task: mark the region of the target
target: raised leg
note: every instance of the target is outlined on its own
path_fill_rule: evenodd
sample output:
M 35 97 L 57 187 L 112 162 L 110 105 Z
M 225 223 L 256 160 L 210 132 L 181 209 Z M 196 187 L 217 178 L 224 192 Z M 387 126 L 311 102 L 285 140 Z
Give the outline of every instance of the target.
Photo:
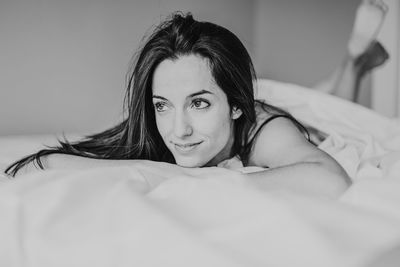
M 347 48 L 347 52 L 341 65 L 334 71 L 330 77 L 316 86 L 316 89 L 344 98 L 351 101 L 356 101 L 358 96 L 361 79 L 367 72 L 382 64 L 387 60 L 389 56 L 385 49 L 375 40 L 378 34 L 388 9 L 385 3 L 381 0 L 363 0 L 359 7 L 357 8 L 356 15 L 352 31 Z
M 349 54 L 352 58 L 356 58 L 365 52 L 372 43 L 373 43 L 377 36 L 381 27 L 388 9 L 387 5 L 381 0 L 363 0 L 359 7 L 357 8 L 356 15 L 350 39 L 348 45 L 348 50 Z

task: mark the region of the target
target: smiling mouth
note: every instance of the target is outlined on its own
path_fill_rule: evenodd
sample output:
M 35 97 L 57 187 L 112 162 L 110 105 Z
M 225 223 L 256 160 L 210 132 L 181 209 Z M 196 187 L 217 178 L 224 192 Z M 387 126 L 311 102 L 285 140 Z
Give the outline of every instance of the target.
M 189 152 L 195 148 L 204 141 L 200 141 L 202 142 L 193 143 L 181 144 L 177 143 L 173 143 L 175 148 L 178 152 L 186 153 Z

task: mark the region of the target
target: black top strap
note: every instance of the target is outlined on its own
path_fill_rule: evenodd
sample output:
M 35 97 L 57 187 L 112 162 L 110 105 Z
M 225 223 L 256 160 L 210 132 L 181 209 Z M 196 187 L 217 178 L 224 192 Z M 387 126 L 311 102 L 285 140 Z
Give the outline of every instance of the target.
M 297 125 L 297 124 L 293 119 L 292 117 L 284 114 L 278 114 L 280 115 L 275 115 L 270 117 L 263 122 L 258 128 L 254 135 L 253 136 L 250 142 L 251 145 L 263 127 L 267 124 L 273 120 L 277 118 L 283 117 L 288 119 L 295 123 L 296 127 Z

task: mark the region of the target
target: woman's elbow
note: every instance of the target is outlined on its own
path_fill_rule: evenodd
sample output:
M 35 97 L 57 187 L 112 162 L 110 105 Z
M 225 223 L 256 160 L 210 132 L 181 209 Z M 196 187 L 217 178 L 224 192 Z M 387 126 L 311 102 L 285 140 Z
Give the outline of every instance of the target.
M 328 160 L 324 161 L 321 161 L 318 163 L 319 167 L 324 169 L 324 171 L 326 174 L 329 181 L 330 186 L 329 187 L 329 193 L 332 197 L 336 197 L 336 198 L 343 194 L 350 186 L 352 183 L 350 178 L 345 170 L 335 161 Z

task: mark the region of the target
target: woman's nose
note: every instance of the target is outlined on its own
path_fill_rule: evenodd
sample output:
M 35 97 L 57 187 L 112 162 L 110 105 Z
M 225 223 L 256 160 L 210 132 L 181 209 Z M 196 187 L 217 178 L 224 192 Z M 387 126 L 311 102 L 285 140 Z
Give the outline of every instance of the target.
M 187 116 L 186 114 L 176 114 L 175 118 L 174 127 L 174 132 L 175 136 L 181 138 L 186 136 L 190 136 L 193 132 L 193 129 L 191 125 L 190 120 Z

